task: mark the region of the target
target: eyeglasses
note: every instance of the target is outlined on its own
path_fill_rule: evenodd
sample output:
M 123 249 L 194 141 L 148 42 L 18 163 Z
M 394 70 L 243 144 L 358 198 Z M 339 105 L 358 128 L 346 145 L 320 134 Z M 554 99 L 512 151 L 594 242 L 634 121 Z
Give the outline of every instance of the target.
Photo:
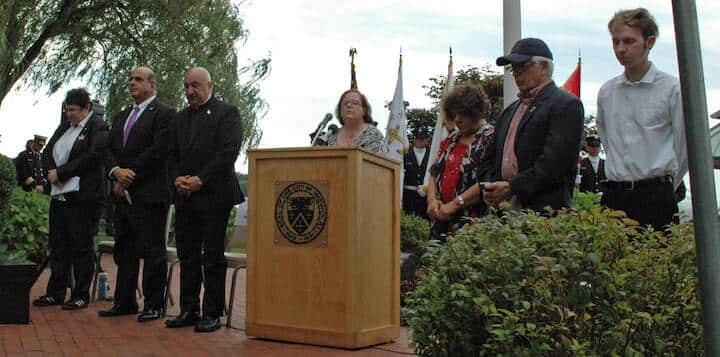
M 512 72 L 510 73 L 515 73 L 520 74 L 525 72 L 534 65 L 535 65 L 535 63 L 531 61 L 527 61 L 519 64 L 513 64 L 510 66 L 508 66 L 508 69 Z

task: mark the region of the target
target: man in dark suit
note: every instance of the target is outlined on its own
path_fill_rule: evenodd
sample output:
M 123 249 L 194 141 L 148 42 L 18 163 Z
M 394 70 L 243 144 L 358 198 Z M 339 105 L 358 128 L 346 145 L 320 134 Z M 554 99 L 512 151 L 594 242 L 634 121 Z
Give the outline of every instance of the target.
M 97 232 L 101 206 L 104 195 L 105 178 L 103 165 L 105 158 L 108 134 L 108 127 L 103 118 L 93 112 L 89 94 L 84 88 L 68 90 L 64 104 L 67 119 L 57 129 L 49 141 L 44 159 L 48 182 L 52 185 L 49 221 L 49 241 L 51 274 L 48 283 L 46 294 L 33 301 L 34 306 L 63 305 L 62 309 L 71 310 L 86 308 L 89 301 L 89 289 L 94 271 L 94 239 Z M 71 266 L 75 283 L 69 300 L 63 304 Z
M 43 192 L 46 184 L 45 174 L 43 166 L 42 155 L 42 150 L 45 145 L 47 138 L 40 135 L 35 135 L 33 140 L 29 140 L 26 144 L 26 150 L 22 151 L 15 160 L 16 168 L 19 184 L 25 191 L 30 191 Z
M 498 58 L 496 62 L 499 66 L 511 65 L 514 78 L 518 88 L 520 99 L 512 103 L 501 113 L 495 128 L 495 136 L 491 141 L 480 163 L 480 172 L 490 172 L 483 180 L 495 181 L 483 184 L 484 200 L 497 208 L 502 201 L 509 201 L 511 208 L 525 208 L 543 212 L 546 205 L 556 209 L 570 206 L 573 181 L 577 169 L 576 162 L 583 130 L 583 106 L 578 98 L 558 88 L 552 80 L 553 65 L 551 52 L 543 41 L 535 38 L 524 38 L 515 43 L 510 54 Z
M 234 167 L 242 142 L 241 120 L 238 108 L 212 96 L 212 81 L 209 73 L 205 68 L 198 67 L 186 71 L 184 82 L 185 92 L 189 106 L 176 115 L 170 138 L 170 152 L 171 178 L 174 182 L 176 211 L 176 239 L 181 269 L 180 285 L 181 293 L 180 300 L 181 314 L 175 318 L 166 321 L 166 327 L 173 328 L 195 325 L 195 332 L 208 332 L 216 330 L 220 327 L 219 317 L 224 313 L 225 284 L 227 264 L 224 255 L 226 227 L 232 206 L 245 200 L 234 173 Z M 204 294 L 201 320 L 199 293 L 204 280 Z
M 403 209 L 404 211 L 427 219 L 427 205 L 425 195 L 422 187 L 430 154 L 427 146 L 430 140 L 430 135 L 424 127 L 418 127 L 413 134 L 413 147 L 403 156 L 404 166 Z
M 128 84 L 129 93 L 135 103 L 114 116 L 110 135 L 107 168 L 107 176 L 113 183 L 112 194 L 115 206 L 115 244 L 113 252 L 114 259 L 118 267 L 114 303 L 110 309 L 99 311 L 99 316 L 103 317 L 136 314 L 138 309 L 135 293 L 138 281 L 140 259 L 143 258 L 143 278 L 144 308 L 137 321 L 143 322 L 160 319 L 164 300 L 164 289 L 167 272 L 166 243 L 164 234 L 169 204 L 167 161 L 169 125 L 175 110 L 163 104 L 156 98 L 157 82 L 154 72 L 148 67 L 138 67 L 132 71 Z
M 601 144 L 600 139 L 594 136 L 590 136 L 586 138 L 586 143 L 585 150 L 589 156 L 581 160 L 579 173 L 581 177 L 579 188 L 580 191 L 598 193 L 601 188 L 599 183 L 606 180 L 604 169 L 604 162 L 606 161 L 598 156 L 601 150 Z

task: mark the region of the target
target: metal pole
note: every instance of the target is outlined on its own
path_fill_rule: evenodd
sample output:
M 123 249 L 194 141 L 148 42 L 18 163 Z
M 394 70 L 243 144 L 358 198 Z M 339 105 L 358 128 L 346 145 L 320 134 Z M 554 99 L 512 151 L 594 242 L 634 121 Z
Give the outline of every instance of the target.
M 697 258 L 701 294 L 702 318 L 704 333 L 705 354 L 709 356 L 720 356 L 720 241 L 718 237 L 716 195 L 709 136 L 706 97 L 695 0 L 672 0 L 676 40 L 686 133 L 694 220 Z
M 503 43 L 504 45 L 503 54 L 508 54 L 515 42 L 521 39 L 521 0 L 503 0 Z M 505 108 L 517 99 L 517 94 L 518 90 L 511 73 L 509 69 L 505 69 L 504 74 L 503 103 Z

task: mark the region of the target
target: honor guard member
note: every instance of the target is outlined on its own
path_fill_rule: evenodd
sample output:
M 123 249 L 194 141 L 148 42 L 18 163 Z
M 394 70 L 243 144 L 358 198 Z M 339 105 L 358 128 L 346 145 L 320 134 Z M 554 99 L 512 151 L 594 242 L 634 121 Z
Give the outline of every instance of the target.
M 606 180 L 605 171 L 604 173 L 605 159 L 600 158 L 599 154 L 601 150 L 601 143 L 598 137 L 590 136 L 586 138 L 585 150 L 589 156 L 581 160 L 579 173 L 581 177 L 579 188 L 581 192 L 590 192 L 597 193 L 601 191 L 600 183 Z
M 404 166 L 403 210 L 408 213 L 412 213 L 420 217 L 427 218 L 427 206 L 423 184 L 424 178 L 427 168 L 430 153 L 428 147 L 430 140 L 430 135 L 426 128 L 420 127 L 413 130 L 413 147 L 403 156 Z
M 45 145 L 47 139 L 45 136 L 35 135 L 33 140 L 29 140 L 26 144 L 26 150 L 20 153 L 16 159 L 16 167 L 19 184 L 25 191 L 30 191 L 43 192 L 47 183 L 45 172 L 43 168 L 42 150 Z

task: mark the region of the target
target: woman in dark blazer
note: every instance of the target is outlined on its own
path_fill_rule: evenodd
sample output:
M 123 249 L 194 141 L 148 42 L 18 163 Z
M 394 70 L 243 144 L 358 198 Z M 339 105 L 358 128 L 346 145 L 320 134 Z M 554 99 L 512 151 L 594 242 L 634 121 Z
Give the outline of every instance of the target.
M 32 302 L 36 306 L 62 305 L 62 309 L 73 310 L 87 307 L 90 298 L 89 289 L 94 271 L 94 240 L 97 230 L 104 190 L 105 181 L 103 165 L 109 130 L 101 115 L 93 113 L 90 95 L 84 88 L 68 90 L 64 104 L 66 118 L 56 130 L 51 138 L 45 151 L 44 160 L 48 181 L 51 185 L 50 228 L 49 238 L 51 274 L 45 294 Z M 65 301 L 68 278 L 72 271 L 75 281 L 69 300 Z

